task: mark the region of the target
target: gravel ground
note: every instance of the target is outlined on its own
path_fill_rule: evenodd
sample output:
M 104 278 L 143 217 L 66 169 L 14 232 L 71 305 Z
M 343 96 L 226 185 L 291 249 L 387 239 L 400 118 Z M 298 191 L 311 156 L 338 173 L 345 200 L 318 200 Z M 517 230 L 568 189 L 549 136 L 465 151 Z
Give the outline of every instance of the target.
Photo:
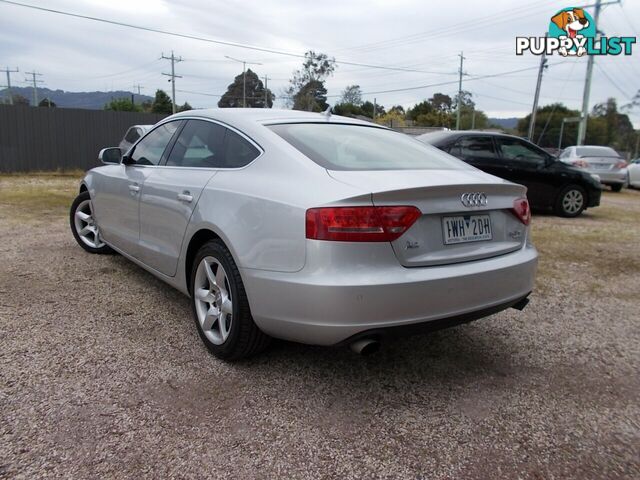
M 187 299 L 121 257 L 88 255 L 73 242 L 62 206 L 22 207 L 1 193 L 16 179 L 3 179 L 0 186 L 0 477 L 13 478 L 328 478 L 546 478 L 640 478 L 640 334 L 638 312 L 640 301 L 640 192 L 606 193 L 602 206 L 573 221 L 543 215 L 534 217 L 535 238 L 542 255 L 537 290 L 525 312 L 512 310 L 450 330 L 388 342 L 376 356 L 360 358 L 346 349 L 313 347 L 279 342 L 258 358 L 228 365 L 209 355 L 197 336 Z

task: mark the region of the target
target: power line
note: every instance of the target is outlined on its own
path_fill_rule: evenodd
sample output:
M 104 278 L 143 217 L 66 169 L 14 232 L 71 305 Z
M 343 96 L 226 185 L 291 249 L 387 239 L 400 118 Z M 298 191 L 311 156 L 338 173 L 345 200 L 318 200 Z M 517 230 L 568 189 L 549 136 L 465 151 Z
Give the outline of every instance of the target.
M 113 25 L 182 38 L 216 44 L 280 55 L 298 58 L 305 58 L 304 54 L 289 52 L 263 47 L 254 46 L 230 41 L 207 38 L 194 35 L 175 32 L 110 20 L 102 18 L 79 14 L 22 3 L 9 0 L 0 0 L 0 3 L 3 3 L 50 13 L 104 23 Z M 433 74 L 452 75 L 456 75 L 456 73 L 450 72 L 438 72 L 408 69 L 397 67 L 389 67 L 381 65 L 368 64 L 334 59 L 335 63 L 339 64 L 364 67 L 368 68 Z
M 632 100 L 632 97 L 625 92 L 608 74 L 598 63 L 595 64 L 601 72 L 612 85 L 625 97 L 629 100 Z

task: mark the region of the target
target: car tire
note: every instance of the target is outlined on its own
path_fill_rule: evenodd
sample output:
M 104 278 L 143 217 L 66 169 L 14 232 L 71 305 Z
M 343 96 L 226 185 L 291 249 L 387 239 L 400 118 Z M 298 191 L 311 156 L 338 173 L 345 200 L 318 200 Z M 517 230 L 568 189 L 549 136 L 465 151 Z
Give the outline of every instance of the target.
M 556 201 L 555 209 L 555 213 L 559 216 L 571 218 L 579 216 L 586 207 L 587 197 L 584 189 L 577 185 L 568 185 L 560 191 Z
M 268 346 L 270 338 L 258 328 L 252 317 L 245 289 L 238 268 L 229 251 L 221 240 L 211 240 L 203 245 L 196 255 L 192 266 L 190 282 L 191 302 L 193 315 L 199 335 L 210 352 L 218 358 L 226 360 L 238 360 L 252 356 L 262 351 Z
M 614 184 L 616 185 L 611 185 L 611 190 L 614 192 L 620 192 L 622 190 L 623 186 L 622 184 Z
M 109 254 L 115 252 L 102 240 L 99 229 L 93 217 L 93 209 L 89 192 L 84 190 L 76 197 L 71 206 L 70 211 L 70 225 L 73 236 L 79 245 L 87 252 L 97 254 Z

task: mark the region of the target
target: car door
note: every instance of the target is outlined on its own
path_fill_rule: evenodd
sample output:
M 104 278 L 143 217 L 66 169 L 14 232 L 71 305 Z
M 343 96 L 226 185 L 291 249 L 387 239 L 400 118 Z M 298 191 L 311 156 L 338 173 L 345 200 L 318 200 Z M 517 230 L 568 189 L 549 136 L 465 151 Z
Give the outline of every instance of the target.
M 139 258 L 139 207 L 140 193 L 146 179 L 153 170 L 162 160 L 168 145 L 181 123 L 177 121 L 172 121 L 161 125 L 152 130 L 129 151 L 128 157 L 128 164 L 123 163 L 111 166 L 99 179 L 95 189 L 93 201 L 94 213 L 102 235 L 107 243 L 134 257 Z
M 226 127 L 208 120 L 189 119 L 177 136 L 165 163 L 155 168 L 146 179 L 142 188 L 140 204 L 140 259 L 148 266 L 168 276 L 175 276 L 179 256 L 185 231 L 194 209 L 205 186 L 218 170 L 225 167 L 224 146 Z
M 559 179 L 555 173 L 548 168 L 551 158 L 547 153 L 530 143 L 518 138 L 505 136 L 495 138 L 499 154 L 507 172 L 504 178 L 527 187 L 527 196 L 533 207 L 545 208 L 552 204 L 555 199 L 555 191 L 558 187 Z

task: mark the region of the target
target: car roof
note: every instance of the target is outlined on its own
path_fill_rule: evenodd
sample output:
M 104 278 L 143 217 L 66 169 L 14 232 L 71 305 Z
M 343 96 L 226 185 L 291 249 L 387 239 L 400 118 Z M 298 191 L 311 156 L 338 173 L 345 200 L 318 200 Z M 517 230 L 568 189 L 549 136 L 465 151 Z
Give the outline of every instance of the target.
M 516 138 L 522 140 L 527 140 L 520 137 L 500 132 L 473 130 L 444 130 L 440 131 L 436 131 L 423 134 L 417 137 L 428 141 L 431 138 L 439 140 L 467 135 L 500 137 L 511 138 Z
M 308 112 L 304 111 L 279 109 L 241 108 L 213 108 L 207 109 L 191 110 L 175 114 L 167 118 L 176 119 L 183 117 L 198 117 L 207 118 L 235 125 L 253 123 L 266 124 L 308 122 L 337 123 L 344 123 L 371 126 L 382 128 L 386 128 L 373 123 L 353 118 L 336 115 L 327 115 L 323 113 Z

